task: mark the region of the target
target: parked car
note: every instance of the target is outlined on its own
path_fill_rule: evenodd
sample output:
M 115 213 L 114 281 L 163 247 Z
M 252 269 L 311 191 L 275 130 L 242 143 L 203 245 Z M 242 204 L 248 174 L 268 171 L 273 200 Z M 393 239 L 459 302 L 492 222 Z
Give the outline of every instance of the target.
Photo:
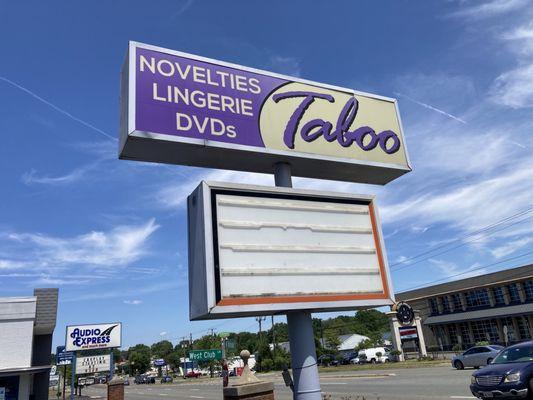
M 201 376 L 201 373 L 196 371 L 190 371 L 185 374 L 184 378 L 197 378 Z
M 317 360 L 318 365 L 326 367 L 327 366 L 338 366 L 340 361 L 336 360 L 336 359 L 334 355 L 328 354 L 324 354 L 320 356 L 319 356 Z
M 163 376 L 161 379 L 161 384 L 167 383 L 171 383 L 173 382 L 173 378 L 170 376 Z
M 363 364 L 363 360 L 357 356 L 358 357 L 355 357 L 351 359 L 350 358 L 350 363 L 353 364 Z
M 155 379 L 156 378 L 145 375 L 137 375 L 139 376 L 135 377 L 134 383 L 137 384 L 155 384 Z
M 500 352 L 489 365 L 472 374 L 470 389 L 473 395 L 479 398 L 524 398 L 533 392 L 533 340 L 508 347 Z
M 453 367 L 459 370 L 461 370 L 467 367 L 471 367 L 478 368 L 482 366 L 488 365 L 498 354 L 503 348 L 502 346 L 494 345 L 488 345 L 486 346 L 476 346 L 469 349 L 463 353 L 459 355 L 454 356 L 451 362 Z
M 350 352 L 352 353 L 345 354 L 340 361 L 342 365 L 345 365 L 350 364 L 351 360 L 357 357 L 358 354 L 355 352 Z

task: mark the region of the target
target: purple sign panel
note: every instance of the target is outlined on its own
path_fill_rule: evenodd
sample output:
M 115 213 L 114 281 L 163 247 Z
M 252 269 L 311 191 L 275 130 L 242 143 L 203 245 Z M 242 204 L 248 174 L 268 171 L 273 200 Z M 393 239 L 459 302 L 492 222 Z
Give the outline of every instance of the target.
M 123 71 L 122 92 L 122 112 L 120 158 L 263 172 L 271 172 L 273 163 L 290 161 L 295 175 L 376 183 L 385 183 L 410 170 L 395 100 L 275 74 L 132 42 Z M 330 169 L 336 166 L 345 166 L 342 171 Z

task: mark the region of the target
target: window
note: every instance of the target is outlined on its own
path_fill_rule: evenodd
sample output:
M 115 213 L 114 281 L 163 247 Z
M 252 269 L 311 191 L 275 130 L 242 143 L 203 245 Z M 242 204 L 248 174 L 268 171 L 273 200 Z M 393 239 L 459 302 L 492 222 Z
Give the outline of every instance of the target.
M 454 324 L 450 324 L 449 326 L 448 324 L 448 335 L 452 346 L 458 344 L 457 331 L 456 327 Z
M 533 280 L 531 280 L 523 283 L 524 286 L 525 296 L 527 300 L 533 300 Z
M 507 327 L 507 338 L 509 342 L 513 342 L 517 340 L 516 332 L 515 331 L 513 321 L 511 317 L 505 317 L 507 318 L 502 318 L 502 324 Z
M 461 323 L 460 326 L 462 343 L 465 347 L 472 344 L 470 338 L 468 325 L 465 323 Z
M 454 311 L 455 312 L 463 312 L 462 305 L 460 294 L 452 294 L 452 300 Z
M 481 321 L 475 321 L 471 322 L 472 329 L 474 338 L 474 342 L 487 341 L 491 342 L 496 342 L 499 340 L 498 329 L 497 324 L 495 320 L 483 320 Z
M 519 333 L 520 339 L 530 339 L 531 337 L 529 330 L 529 325 L 528 321 L 524 317 L 518 316 L 517 318 L 517 322 Z
M 466 293 L 466 298 L 467 308 L 475 308 L 489 306 L 490 304 L 487 291 L 488 290 L 483 289 L 471 291 Z
M 520 298 L 518 285 L 515 283 L 513 283 L 506 286 L 509 292 L 510 302 L 513 303 L 519 303 L 521 302 Z
M 451 312 L 449 300 L 447 296 L 442 296 L 441 299 L 443 313 L 449 313 Z
M 505 301 L 504 297 L 503 288 L 501 287 L 495 287 L 491 289 L 494 297 L 495 303 L 497 306 L 505 305 Z
M 438 314 L 438 307 L 437 302 L 435 298 L 432 298 L 429 300 L 431 313 L 433 315 Z

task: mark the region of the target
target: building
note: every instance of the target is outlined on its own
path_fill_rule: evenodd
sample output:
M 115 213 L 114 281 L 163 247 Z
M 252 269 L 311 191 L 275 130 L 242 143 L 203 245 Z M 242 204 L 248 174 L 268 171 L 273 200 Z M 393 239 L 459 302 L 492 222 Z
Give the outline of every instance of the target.
M 449 350 L 459 347 L 466 348 L 484 340 L 494 344 L 510 344 L 521 341 L 530 340 L 533 336 L 533 264 L 524 266 L 414 290 L 397 294 L 396 301 L 405 301 L 418 311 L 422 322 L 422 329 L 428 351 Z
M 48 399 L 49 379 L 51 364 L 52 335 L 55 328 L 57 311 L 58 289 L 35 289 L 32 297 L 14 297 L 0 298 L 0 388 L 4 388 L 6 400 Z
M 338 339 L 340 343 L 337 349 L 342 355 L 346 355 L 355 351 L 355 349 L 362 341 L 370 339 L 367 337 L 362 335 L 356 334 L 346 334 L 344 335 L 340 335 Z

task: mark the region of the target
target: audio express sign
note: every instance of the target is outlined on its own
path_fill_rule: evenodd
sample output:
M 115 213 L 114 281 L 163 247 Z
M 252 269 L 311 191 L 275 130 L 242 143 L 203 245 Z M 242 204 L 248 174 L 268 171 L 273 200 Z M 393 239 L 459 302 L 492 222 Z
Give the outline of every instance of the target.
M 73 351 L 114 348 L 121 346 L 121 323 L 107 323 L 109 324 L 81 325 L 67 326 L 66 333 L 66 342 L 65 351 Z
M 396 100 L 248 68 L 131 41 L 122 74 L 120 158 L 125 159 L 271 173 L 276 162 L 290 162 L 293 175 L 317 178 L 384 184 L 411 170 L 405 146 Z
M 78 357 L 76 360 L 76 374 L 86 374 L 100 372 L 110 371 L 111 359 L 109 354 L 107 355 L 103 355 L 84 357 Z

